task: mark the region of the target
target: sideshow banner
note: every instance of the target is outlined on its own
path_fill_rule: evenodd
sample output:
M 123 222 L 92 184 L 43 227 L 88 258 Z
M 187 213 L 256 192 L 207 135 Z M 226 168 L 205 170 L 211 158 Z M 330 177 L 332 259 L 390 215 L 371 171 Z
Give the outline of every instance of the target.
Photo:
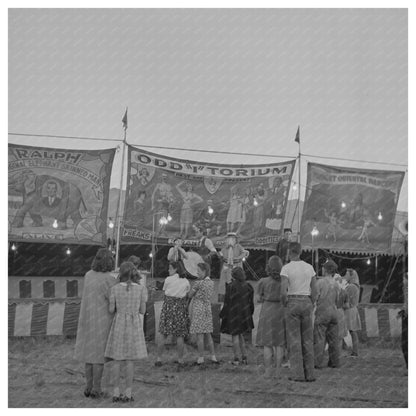
M 197 229 L 203 230 L 216 246 L 220 246 L 228 232 L 235 232 L 240 238 L 240 242 L 247 247 L 274 247 L 279 238 L 283 225 L 289 187 L 295 160 L 265 165 L 223 165 L 181 160 L 163 156 L 148 152 L 129 146 L 127 195 L 124 216 L 124 224 L 121 238 L 124 243 L 150 242 L 153 235 L 158 244 L 170 244 L 173 237 L 179 236 L 184 240 L 184 244 L 190 246 L 198 244 Z
M 115 149 L 97 150 L 74 150 L 23 146 L 8 144 L 8 199 L 9 239 L 19 241 L 36 241 L 56 243 L 101 244 L 106 243 L 107 214 L 110 178 Z
M 301 241 L 304 246 L 343 250 L 370 251 L 386 251 L 390 248 L 395 215 L 400 192 L 405 172 L 356 169 L 308 163 L 307 188 L 301 226 Z

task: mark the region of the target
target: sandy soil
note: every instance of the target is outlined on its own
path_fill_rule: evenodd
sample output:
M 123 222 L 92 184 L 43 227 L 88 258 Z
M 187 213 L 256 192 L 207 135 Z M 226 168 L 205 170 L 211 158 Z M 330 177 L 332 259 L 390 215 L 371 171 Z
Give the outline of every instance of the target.
M 408 377 L 399 348 L 362 347 L 359 358 L 344 358 L 342 368 L 317 370 L 317 381 L 313 383 L 297 383 L 288 380 L 290 370 L 282 369 L 282 379 L 265 380 L 263 376 L 262 352 L 260 348 L 250 347 L 248 366 L 231 366 L 232 348 L 217 345 L 217 356 L 221 361 L 221 366 L 207 365 L 201 368 L 192 365 L 196 358 L 196 349 L 187 345 L 186 368 L 178 368 L 174 362 L 176 358 L 174 346 L 168 347 L 164 366 L 159 368 L 154 366 L 155 346 L 149 343 L 149 358 L 136 363 L 133 391 L 134 403 L 113 404 L 110 397 L 96 400 L 83 397 L 84 381 L 83 366 L 72 358 L 75 340 L 49 337 L 41 339 L 28 338 L 9 340 L 9 408 L 30 407 L 186 407 L 218 407 L 222 408 L 255 407 L 408 407 Z M 103 381 L 104 389 L 110 391 L 109 374 L 111 367 L 111 362 L 106 367 Z

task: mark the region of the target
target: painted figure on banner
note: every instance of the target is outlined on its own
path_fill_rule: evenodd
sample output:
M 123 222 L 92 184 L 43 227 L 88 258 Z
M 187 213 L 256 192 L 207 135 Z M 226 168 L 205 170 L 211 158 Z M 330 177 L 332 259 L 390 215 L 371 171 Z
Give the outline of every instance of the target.
M 267 197 L 267 193 L 262 184 L 260 184 L 255 195 L 253 205 L 254 203 L 253 221 L 253 225 L 254 231 L 256 236 L 262 233 L 265 223 L 265 208 L 264 204 Z
M 21 205 L 15 215 L 12 226 L 16 228 L 21 228 L 25 227 L 24 221 L 27 214 L 31 217 L 32 221 L 31 227 L 37 227 L 52 226 L 57 219 L 58 229 L 63 230 L 68 228 L 67 218 L 72 218 L 72 228 L 75 228 L 82 219 L 80 211 L 81 206 L 86 210 L 85 204 L 80 189 L 75 185 L 64 181 L 49 175 L 38 175 L 33 171 L 28 169 L 20 172 L 9 179 L 9 187 L 22 194 L 23 200 Z M 44 217 L 48 219 L 49 225 L 43 222 Z
M 210 199 L 205 202 L 206 203 L 199 215 L 199 220 L 196 225 L 200 228 L 202 227 L 206 232 L 207 237 L 213 235 L 220 236 L 222 227 L 218 219 L 218 208 L 219 208 L 218 204 L 214 204 L 214 200 Z
M 369 244 L 370 244 L 368 232 L 368 229 L 372 226 L 376 227 L 377 226 L 372 220 L 368 210 L 366 209 L 365 208 L 362 223 L 362 227 L 360 237 L 359 235 L 358 240 L 364 243 Z
M 364 214 L 364 210 L 363 197 L 362 193 L 359 193 L 354 199 L 351 206 L 350 211 L 349 219 L 351 223 L 355 226 L 359 226 L 363 218 Z
M 236 234 L 240 235 L 242 230 L 252 226 L 254 205 L 253 204 L 254 198 L 252 188 L 247 186 L 245 190 L 244 196 L 242 198 L 242 211 L 241 218 Z
M 162 173 L 161 180 L 155 187 L 153 191 L 151 199 L 153 215 L 155 216 L 155 223 L 156 233 L 159 235 L 167 236 L 165 228 L 166 228 L 166 224 L 159 221 L 163 218 L 167 218 L 170 210 L 174 201 L 174 196 L 172 190 L 172 186 L 168 182 L 168 176 L 166 173 Z
M 203 198 L 198 195 L 193 191 L 193 187 L 191 183 L 187 181 L 182 181 L 175 186 L 181 196 L 183 200 L 183 202 L 180 213 L 180 233 L 181 237 L 185 239 L 189 237 L 190 233 L 189 232 L 194 219 L 193 210 L 193 205 L 203 202 Z M 182 187 L 186 188 L 183 191 Z
M 138 197 L 134 202 L 134 211 L 132 216 L 131 219 L 135 226 L 139 227 L 143 227 L 146 211 L 145 204 L 145 200 L 147 195 L 145 191 L 139 191 Z
M 332 238 L 335 243 L 337 239 L 337 232 L 339 231 L 341 222 L 337 217 L 337 215 L 336 211 L 331 211 L 328 215 L 328 212 L 325 208 L 324 212 L 325 216 L 329 221 L 329 224 L 326 229 L 325 238 L 325 239 Z
M 274 218 L 282 218 L 284 203 L 286 195 L 286 189 L 284 185 L 282 177 L 277 176 L 271 180 L 273 181 L 269 191 L 269 199 L 270 203 L 268 207 L 267 218 L 273 219 Z
M 236 233 L 228 232 L 226 238 L 225 243 L 219 254 L 223 264 L 222 266 L 218 291 L 218 301 L 221 302 L 224 300 L 226 285 L 231 282 L 231 272 L 235 267 L 239 267 L 243 268 L 243 259 L 249 256 L 249 251 L 244 249 L 238 242 Z
M 236 185 L 231 188 L 231 192 L 228 211 L 227 216 L 227 232 L 233 232 L 236 225 L 238 226 L 242 219 L 242 199 L 240 193 L 240 191 Z

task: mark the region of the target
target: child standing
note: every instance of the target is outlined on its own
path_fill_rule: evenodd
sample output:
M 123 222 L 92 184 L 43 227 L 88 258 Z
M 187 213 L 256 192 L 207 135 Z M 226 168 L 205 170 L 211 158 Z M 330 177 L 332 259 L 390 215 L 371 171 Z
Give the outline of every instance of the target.
M 187 295 L 190 290 L 190 282 L 185 278 L 186 273 L 180 262 L 170 262 L 169 267 L 169 275 L 165 280 L 163 288 L 165 295 L 160 316 L 159 331 L 163 337 L 162 341 L 159 343 L 155 365 L 162 366 L 161 356 L 168 336 L 171 335 L 175 337 L 177 341 L 178 363 L 184 364 L 183 358 L 184 348 L 184 338 L 189 332 L 189 320 L 187 304 Z
M 232 365 L 240 365 L 239 352 L 241 355 L 241 363 L 247 364 L 247 356 L 243 334 L 252 330 L 254 327 L 252 316 L 254 309 L 253 296 L 254 292 L 252 286 L 245 281 L 245 273 L 241 267 L 237 267 L 232 270 L 231 274 L 232 280 L 230 284 L 226 285 L 226 290 L 224 304 L 220 312 L 221 324 L 221 332 L 232 335 L 234 357 Z
M 269 276 L 261 279 L 259 282 L 257 289 L 259 300 L 262 304 L 257 333 L 256 344 L 264 347 L 265 378 L 269 378 L 273 376 L 273 357 L 275 362 L 276 370 L 275 376 L 279 378 L 279 373 L 282 362 L 284 349 L 286 343 L 285 330 L 285 311 L 281 299 L 281 281 L 280 272 L 283 265 L 281 259 L 277 256 L 272 256 L 269 260 L 266 270 Z
M 108 339 L 105 352 L 105 356 L 114 360 L 113 367 L 113 375 L 114 385 L 113 402 L 124 401 L 133 401 L 132 390 L 132 386 L 134 370 L 134 360 L 145 358 L 147 357 L 147 352 L 144 334 L 140 320 L 139 313 L 144 314 L 146 310 L 146 295 L 144 287 L 138 284 L 139 275 L 133 263 L 129 262 L 125 262 L 120 266 L 119 283 L 112 287 L 110 294 L 110 300 L 109 311 L 115 314 Z M 125 361 L 125 373 L 126 387 L 124 395 L 120 395 L 120 367 L 121 361 Z
M 197 344 L 199 356 L 197 362 L 198 366 L 204 363 L 204 336 L 207 341 L 210 353 L 211 353 L 211 362 L 218 364 L 215 354 L 214 345 L 211 333 L 213 332 L 213 323 L 211 305 L 211 299 L 214 288 L 214 282 L 209 278 L 210 268 L 207 263 L 199 263 L 197 267 L 198 280 L 193 286 L 188 295 L 189 298 L 192 298 L 189 308 L 190 312 L 190 334 L 196 334 L 197 338 Z

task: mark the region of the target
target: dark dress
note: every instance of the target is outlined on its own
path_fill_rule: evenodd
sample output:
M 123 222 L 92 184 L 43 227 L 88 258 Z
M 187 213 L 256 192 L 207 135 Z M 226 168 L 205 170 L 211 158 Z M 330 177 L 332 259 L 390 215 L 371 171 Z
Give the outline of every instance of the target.
M 234 280 L 226 286 L 226 290 L 224 304 L 220 313 L 221 323 L 221 332 L 232 335 L 239 335 L 251 331 L 254 327 L 252 316 L 254 311 L 254 307 L 253 296 L 254 292 L 252 286 L 246 282 L 241 282 Z

